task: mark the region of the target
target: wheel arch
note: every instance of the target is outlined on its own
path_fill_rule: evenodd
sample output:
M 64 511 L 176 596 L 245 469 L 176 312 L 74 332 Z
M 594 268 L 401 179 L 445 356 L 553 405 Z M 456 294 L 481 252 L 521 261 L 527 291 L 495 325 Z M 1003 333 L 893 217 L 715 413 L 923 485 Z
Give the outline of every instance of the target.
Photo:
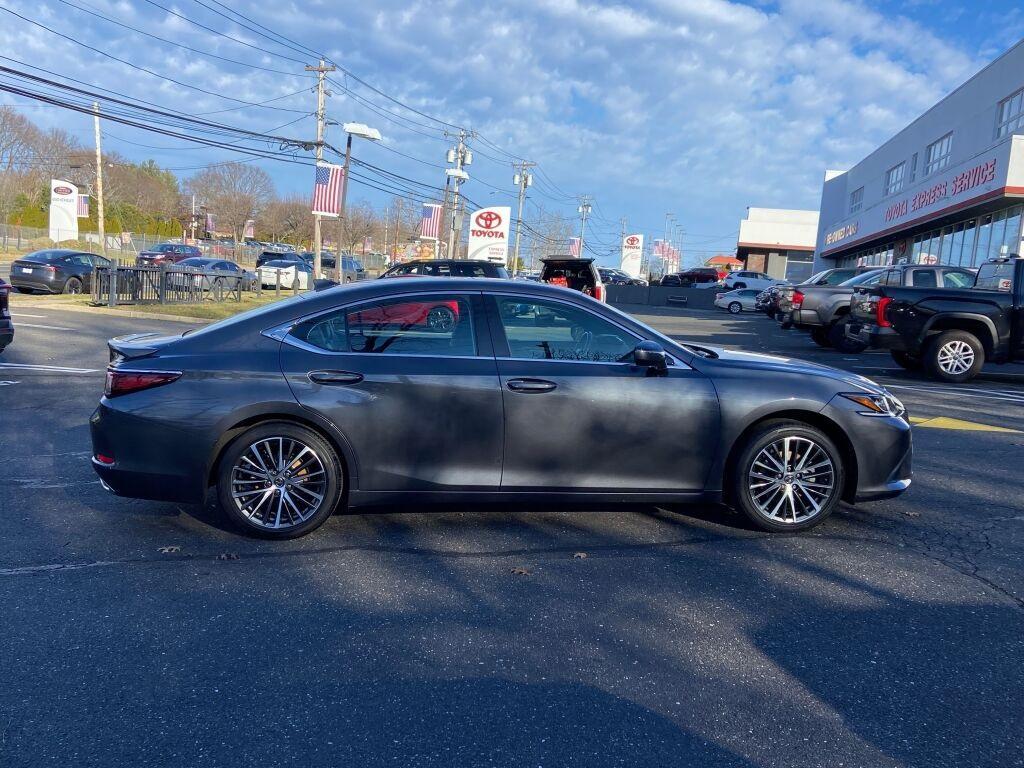
M 775 411 L 761 415 L 746 426 L 733 441 L 726 456 L 723 475 L 723 492 L 727 497 L 731 492 L 733 475 L 737 458 L 754 433 L 768 423 L 775 421 L 797 422 L 817 428 L 827 435 L 839 449 L 844 465 L 845 480 L 841 498 L 850 503 L 855 499 L 858 480 L 858 469 L 856 452 L 852 443 L 845 432 L 839 424 L 821 413 L 813 411 L 788 409 Z
M 357 463 L 354 451 L 346 438 L 328 422 L 311 414 L 284 409 L 254 414 L 239 419 L 222 432 L 211 451 L 206 470 L 206 488 L 215 484 L 222 457 L 227 449 L 237 437 L 253 427 L 276 422 L 283 422 L 304 427 L 316 433 L 330 444 L 334 449 L 341 463 L 344 480 L 344 492 L 346 496 L 358 481 Z
M 921 337 L 922 343 L 930 337 L 942 332 L 953 330 L 966 332 L 976 336 L 982 345 L 987 357 L 991 357 L 997 345 L 998 335 L 994 322 L 986 316 L 973 313 L 956 312 L 958 313 L 941 313 L 931 318 L 923 328 Z

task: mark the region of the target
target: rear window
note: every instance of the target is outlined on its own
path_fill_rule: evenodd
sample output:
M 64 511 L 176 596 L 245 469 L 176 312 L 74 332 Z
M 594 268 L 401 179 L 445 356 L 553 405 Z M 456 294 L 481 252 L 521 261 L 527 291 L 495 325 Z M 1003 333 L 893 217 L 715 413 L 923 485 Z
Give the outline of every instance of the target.
M 911 278 L 911 285 L 914 287 L 921 287 L 930 288 L 937 287 L 937 278 L 936 271 L 932 270 L 913 270 Z
M 570 261 L 545 264 L 541 276 L 542 281 L 552 283 L 580 291 L 583 286 L 593 287 L 595 282 L 593 270 L 590 263 L 574 263 Z
M 1012 288 L 1014 265 L 1014 261 L 991 262 L 980 265 L 974 287 L 980 289 L 1010 292 Z

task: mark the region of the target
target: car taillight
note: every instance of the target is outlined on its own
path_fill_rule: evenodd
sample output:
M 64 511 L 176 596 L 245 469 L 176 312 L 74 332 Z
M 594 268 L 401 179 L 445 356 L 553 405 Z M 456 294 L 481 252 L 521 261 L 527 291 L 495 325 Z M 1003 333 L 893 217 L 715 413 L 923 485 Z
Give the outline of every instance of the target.
M 876 322 L 879 327 L 891 327 L 891 323 L 886 316 L 886 310 L 892 301 L 892 297 L 883 297 L 878 300 L 876 307 Z
M 797 309 L 801 308 L 804 298 L 804 294 L 800 291 L 794 291 L 791 302 L 793 308 Z
M 717 300 L 721 300 L 725 295 L 725 293 L 718 292 L 717 294 L 716 292 L 715 299 Z
M 94 458 L 96 462 L 107 466 L 111 466 L 115 463 L 115 459 L 113 457 L 102 454 L 96 454 Z
M 595 286 L 595 291 L 594 295 L 597 300 L 601 301 L 605 301 L 605 286 L 598 282 Z
M 105 391 L 106 397 L 114 397 L 140 391 L 170 383 L 181 377 L 182 372 L 164 371 L 141 371 L 121 370 L 114 368 L 107 368 Z

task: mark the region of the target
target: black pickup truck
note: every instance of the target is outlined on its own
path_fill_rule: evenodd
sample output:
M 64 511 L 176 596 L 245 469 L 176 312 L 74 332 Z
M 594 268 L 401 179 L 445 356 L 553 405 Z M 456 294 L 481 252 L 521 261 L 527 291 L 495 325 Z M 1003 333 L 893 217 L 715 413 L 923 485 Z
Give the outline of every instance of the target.
M 986 361 L 995 363 L 1024 362 L 1024 258 L 1012 256 L 986 261 L 980 268 L 972 288 L 946 289 L 887 286 L 858 289 L 852 300 L 852 318 L 847 330 L 848 336 L 875 348 L 889 349 L 896 363 L 908 369 L 923 369 L 935 378 L 950 382 L 964 382 L 976 377 Z

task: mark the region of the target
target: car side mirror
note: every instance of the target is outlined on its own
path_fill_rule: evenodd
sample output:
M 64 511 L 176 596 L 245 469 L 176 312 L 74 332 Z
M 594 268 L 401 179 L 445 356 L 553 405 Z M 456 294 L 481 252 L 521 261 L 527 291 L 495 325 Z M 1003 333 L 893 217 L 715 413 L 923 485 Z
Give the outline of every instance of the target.
M 667 356 L 665 351 L 658 343 L 651 341 L 642 341 L 634 347 L 633 357 L 634 365 L 648 369 L 648 375 L 667 375 Z

